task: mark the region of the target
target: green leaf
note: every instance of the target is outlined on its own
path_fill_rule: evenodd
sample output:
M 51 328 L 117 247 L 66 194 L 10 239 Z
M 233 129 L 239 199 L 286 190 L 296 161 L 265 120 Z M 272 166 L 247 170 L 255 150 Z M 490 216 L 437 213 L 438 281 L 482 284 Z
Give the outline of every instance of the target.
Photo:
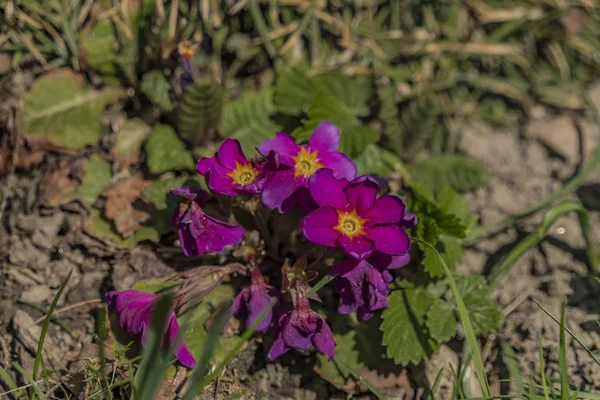
M 195 82 L 187 88 L 178 106 L 177 112 L 178 124 L 177 122 L 178 132 L 182 138 L 198 143 L 205 143 L 215 136 L 216 131 L 220 124 L 225 100 L 225 90 L 223 86 L 217 83 L 209 83 Z
M 85 230 L 91 235 L 100 239 L 112 242 L 116 247 L 131 248 L 136 246 L 139 242 L 148 240 L 149 241 L 158 242 L 159 238 L 159 234 L 154 227 L 144 227 L 137 231 L 132 235 L 124 239 L 114 230 L 110 221 L 104 218 L 99 210 L 93 208 L 90 212 L 89 219 Z
M 168 171 L 179 170 L 193 170 L 195 166 L 193 159 L 190 153 L 186 150 L 185 145 L 177 136 L 174 130 L 169 125 L 156 125 L 152 130 L 145 145 L 147 156 L 146 162 L 151 173 L 158 175 Z
M 503 315 L 499 306 L 491 299 L 487 296 L 487 283 L 484 277 L 477 275 L 470 275 L 461 279 L 457 282 L 459 290 L 461 294 L 473 326 L 474 334 L 479 335 L 489 333 L 495 331 L 502 325 L 503 319 Z
M 352 376 L 351 371 L 347 368 L 349 367 L 355 370 L 362 367 L 362 363 L 358 362 L 359 354 L 356 348 L 356 340 L 354 331 L 350 331 L 344 334 L 335 334 L 334 339 L 336 343 L 336 349 L 335 356 L 336 360 L 343 361 L 338 363 L 328 360 L 328 356 L 318 353 L 317 358 L 318 374 L 337 388 L 341 389 L 345 386 L 348 379 Z
M 447 186 L 449 186 L 458 191 L 463 192 L 471 190 L 486 184 L 489 178 L 487 174 L 476 161 L 464 156 L 456 155 L 439 155 L 426 158 L 409 167 L 409 170 L 413 179 L 426 185 L 434 191 L 438 191 Z
M 78 75 L 67 69 L 58 69 L 39 78 L 35 81 L 31 90 L 25 94 L 23 110 L 21 116 L 21 126 L 24 133 L 28 138 L 39 138 L 46 139 L 56 145 L 73 149 L 78 149 L 97 142 L 101 134 L 101 116 L 106 105 L 117 100 L 125 94 L 124 90 L 116 88 L 107 88 L 100 90 L 88 89 L 85 85 L 82 76 Z
M 460 238 L 465 238 L 466 234 L 466 227 L 462 224 L 460 219 L 454 215 L 445 213 L 442 209 L 436 208 L 430 215 L 435 221 L 441 233 L 443 233 L 449 236 Z
M 143 75 L 141 85 L 141 90 L 148 98 L 151 102 L 159 106 L 163 110 L 167 112 L 173 110 L 173 104 L 170 98 L 171 85 L 164 76 L 164 73 L 158 70 L 153 70 Z
M 441 246 L 442 248 L 441 255 L 444 260 L 450 269 L 453 270 L 458 265 L 462 262 L 463 252 L 463 246 L 460 240 L 450 237 L 441 234 L 440 239 Z
M 393 291 L 388 298 L 389 306 L 382 314 L 383 321 L 379 329 L 383 332 L 383 343 L 386 347 L 388 357 L 393 359 L 395 363 L 405 365 L 412 363 L 416 364 L 429 357 L 439 349 L 439 345 L 429 334 L 425 324 L 425 317 L 429 308 L 433 302 L 433 298 L 422 289 L 404 289 Z
M 317 89 L 312 81 L 304 74 L 307 68 L 299 67 L 289 69 L 277 68 L 278 72 L 275 84 L 274 99 L 273 99 L 278 111 L 290 115 L 298 115 L 306 111 L 317 92 Z
M 364 150 L 355 160 L 358 171 L 358 175 L 369 174 L 376 174 L 382 176 L 387 176 L 396 170 L 402 168 L 402 163 L 399 157 L 392 153 L 374 144 L 369 144 L 364 149 Z
M 280 126 L 269 118 L 276 111 L 272 101 L 273 93 L 272 89 L 267 88 L 255 93 L 245 93 L 235 100 L 226 105 L 224 109 L 222 121 L 220 127 L 220 133 L 222 137 L 231 137 L 239 140 L 246 155 L 254 154 L 254 148 L 259 145 L 265 140 L 273 137 L 275 133 L 281 130 Z
M 457 322 L 453 307 L 446 302 L 440 299 L 436 299 L 427 313 L 427 326 L 432 337 L 440 343 L 444 343 L 446 342 L 456 335 Z
M 110 166 L 108 162 L 98 155 L 93 155 L 85 166 L 85 175 L 81 184 L 76 191 L 75 196 L 81 200 L 84 205 L 91 206 L 105 189 L 110 186 L 112 177 Z
M 319 90 L 319 97 L 325 94 L 341 100 L 348 112 L 354 116 L 361 116 L 367 109 L 367 104 L 373 94 L 373 86 L 372 77 L 363 75 L 359 76 L 349 76 L 345 75 L 339 71 L 333 71 L 314 76 L 311 80 Z
M 120 163 L 127 165 L 131 163 L 135 163 L 138 159 L 142 144 L 150 132 L 151 131 L 151 127 L 139 118 L 134 118 L 126 121 L 120 130 L 117 135 L 115 144 L 112 149 L 112 153 Z
M 425 215 L 421 215 L 417 214 L 419 223 L 417 225 L 414 229 L 414 234 L 419 238 L 433 245 L 437 243 L 439 235 L 439 228 L 437 225 L 435 220 Z
M 459 218 L 462 224 L 466 225 L 469 219 L 470 214 L 468 201 L 462 198 L 463 197 L 452 188 L 448 186 L 439 191 L 437 197 L 437 202 L 441 209 L 448 214 L 452 214 Z
M 423 247 L 419 246 L 424 251 L 423 265 L 428 274 L 433 278 L 440 277 L 444 276 L 443 266 L 434 251 L 427 247 Z
M 170 288 L 176 286 L 180 284 L 180 282 L 172 281 L 167 280 L 168 276 L 164 278 L 138 281 L 133 285 L 132 289 L 143 292 L 152 293 L 158 293 Z
M 115 47 L 117 42 L 113 22 L 109 17 L 96 23 L 89 33 L 80 33 L 81 55 L 85 62 L 86 66 L 99 72 L 104 75 L 115 75 L 117 72 L 116 60 L 117 56 Z

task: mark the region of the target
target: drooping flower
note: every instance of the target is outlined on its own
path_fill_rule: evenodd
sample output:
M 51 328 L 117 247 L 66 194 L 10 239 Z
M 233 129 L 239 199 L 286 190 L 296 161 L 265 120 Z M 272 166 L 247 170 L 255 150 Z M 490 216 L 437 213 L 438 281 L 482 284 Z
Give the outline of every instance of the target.
M 241 227 L 224 222 L 217 219 L 204 213 L 202 208 L 209 197 L 205 191 L 188 187 L 183 187 L 171 190 L 171 194 L 180 197 L 173 221 L 173 225 L 178 229 L 178 235 L 181 245 L 183 251 L 186 256 L 193 256 L 213 252 L 219 252 L 226 246 L 242 241 L 243 231 Z
M 109 305 L 114 307 L 119 320 L 120 327 L 131 336 L 141 339 L 142 345 L 145 345 L 148 332 L 150 328 L 152 313 L 159 298 L 156 294 L 142 292 L 134 290 L 128 290 L 124 291 L 109 291 L 105 296 Z M 185 366 L 189 368 L 194 368 L 196 364 L 195 360 L 184 341 L 180 336 L 180 329 L 175 314 L 171 311 L 167 316 L 163 340 L 165 345 L 170 347 L 174 345 L 173 351 L 177 359 Z
M 330 168 L 336 177 L 351 179 L 355 178 L 357 171 L 356 166 L 348 156 L 338 151 L 340 136 L 338 128 L 329 121 L 324 121 L 317 126 L 309 141 L 308 145 L 297 145 L 295 141 L 290 135 L 283 133 L 277 133 L 274 139 L 266 140 L 261 146 L 257 147 L 258 152 L 264 156 L 268 155 L 272 151 L 278 152 L 280 159 L 281 167 L 270 182 L 266 186 L 263 191 L 262 198 L 264 204 L 271 209 L 278 208 L 282 213 L 288 211 L 297 204 L 306 212 L 315 208 L 308 189 L 308 179 L 317 171 L 322 168 Z
M 269 306 L 271 301 L 275 300 L 279 303 L 281 299 L 280 293 L 272 286 L 266 284 L 258 266 L 252 271 L 251 285 L 240 292 L 235 299 L 232 308 L 233 315 L 242 315 L 246 316 L 245 323 L 246 328 L 250 327 Z M 256 329 L 257 332 L 265 332 L 273 325 L 275 316 L 279 308 L 277 302 L 274 307 L 267 311 L 265 316 Z
M 227 138 L 221 144 L 216 154 L 212 157 L 201 158 L 197 163 L 196 168 L 198 172 L 206 178 L 209 188 L 214 192 L 229 196 L 236 196 L 242 193 L 257 194 L 261 192 L 267 182 L 273 175 L 279 165 L 279 155 L 275 152 L 270 152 L 265 155 L 266 160 L 260 164 L 257 159 L 250 161 L 245 157 L 240 144 L 238 140 Z
M 389 256 L 376 251 L 371 257 L 361 260 L 348 257 L 330 271 L 330 275 L 336 275 L 334 286 L 341 297 L 338 311 L 342 314 L 348 314 L 356 310 L 358 319 L 362 321 L 368 319 L 373 315 L 373 311 L 389 307 L 387 297 L 390 291 L 389 285 L 393 279 L 388 270 L 402 267 L 410 261 L 409 253 L 401 256 Z
M 368 257 L 375 251 L 391 255 L 402 255 L 407 253 L 410 247 L 410 240 L 404 229 L 412 227 L 416 222 L 415 215 L 407 214 L 405 204 L 401 198 L 391 195 L 385 195 L 377 198 L 378 182 L 365 174 L 349 182 L 344 178 L 337 179 L 330 169 L 322 169 L 311 177 L 309 183 L 310 193 L 319 207 L 307 215 L 302 222 L 302 232 L 309 241 L 329 247 L 341 247 L 351 258 L 362 259 Z
M 178 52 L 180 56 L 183 63 L 184 68 L 184 72 L 180 76 L 180 84 L 182 91 L 186 90 L 187 86 L 194 82 L 193 71 L 191 65 L 191 59 L 194 53 L 196 46 L 189 41 L 185 40 L 178 44 Z
M 335 343 L 331 329 L 322 317 L 311 309 L 309 302 L 305 295 L 302 291 L 297 291 L 295 305 L 293 310 L 288 312 L 281 317 L 273 333 L 274 342 L 269 352 L 268 356 L 271 361 L 293 348 L 301 350 L 308 350 L 314 345 L 317 351 L 328 356 L 330 360 L 334 357 Z

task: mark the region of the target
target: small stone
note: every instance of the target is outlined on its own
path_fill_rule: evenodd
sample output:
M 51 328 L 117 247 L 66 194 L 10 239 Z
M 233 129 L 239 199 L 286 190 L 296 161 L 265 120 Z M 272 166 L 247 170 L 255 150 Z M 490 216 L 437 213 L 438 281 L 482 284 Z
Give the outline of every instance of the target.
M 530 120 L 526 128 L 526 136 L 536 139 L 545 145 L 558 155 L 571 163 L 575 163 L 579 161 L 579 136 L 572 118 L 568 116 L 564 115 L 549 119 L 542 119 Z
M 42 285 L 38 285 L 30 288 L 22 293 L 21 298 L 26 301 L 31 303 L 38 304 L 44 303 L 45 301 L 49 299 L 53 296 L 53 292 L 46 286 Z

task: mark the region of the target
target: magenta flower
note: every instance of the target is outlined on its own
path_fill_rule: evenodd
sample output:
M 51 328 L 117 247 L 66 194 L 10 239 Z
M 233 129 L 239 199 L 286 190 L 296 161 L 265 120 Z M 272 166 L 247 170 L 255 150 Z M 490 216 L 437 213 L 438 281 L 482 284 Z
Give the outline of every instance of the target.
M 173 224 L 178 230 L 178 235 L 181 245 L 183 251 L 186 256 L 193 256 L 213 252 L 220 252 L 226 246 L 240 242 L 242 240 L 243 232 L 242 228 L 219 220 L 204 213 L 202 209 L 205 202 L 209 200 L 209 196 L 204 190 L 184 187 L 171 190 L 171 194 L 181 198 L 178 204 L 173 220 Z
M 197 172 L 206 177 L 208 187 L 214 192 L 228 196 L 236 196 L 242 193 L 256 194 L 261 192 L 267 181 L 277 169 L 279 165 L 279 156 L 274 152 L 265 153 L 266 160 L 260 164 L 256 159 L 252 161 L 247 160 L 243 152 L 240 144 L 238 140 L 228 138 L 223 141 L 214 157 L 206 158 L 201 158 L 197 163 Z
M 410 247 L 410 239 L 404 230 L 415 225 L 417 220 L 414 215 L 406 213 L 405 203 L 398 196 L 386 195 L 377 198 L 378 183 L 372 177 L 364 175 L 349 182 L 346 178 L 337 179 L 330 169 L 322 169 L 312 176 L 309 183 L 310 193 L 319 207 L 307 215 L 302 222 L 302 231 L 307 240 L 329 247 L 340 247 L 352 258 L 363 259 L 369 256 L 375 251 L 390 255 L 402 255 L 407 253 Z
M 258 318 L 266 308 L 268 308 L 272 300 L 280 301 L 281 297 L 279 292 L 273 287 L 266 284 L 258 266 L 252 271 L 251 285 L 240 292 L 235 299 L 232 308 L 233 315 L 246 315 L 245 324 L 246 328 L 250 327 Z M 274 321 L 274 313 L 277 313 L 278 303 L 274 307 L 269 310 L 264 318 L 258 326 L 256 332 L 264 332 L 271 327 Z
M 375 251 L 372 256 L 363 260 L 358 260 L 348 257 L 330 271 L 330 275 L 336 275 L 335 284 L 336 291 L 341 295 L 340 304 L 338 311 L 342 314 L 348 314 L 356 310 L 358 319 L 362 321 L 370 318 L 375 310 L 389 307 L 387 297 L 390 291 L 389 285 L 393 279 L 388 270 L 402 267 L 410 261 L 410 254 L 399 256 L 389 256 Z
M 275 175 L 264 188 L 262 196 L 263 203 L 270 208 L 279 208 L 280 212 L 287 212 L 297 204 L 306 212 L 315 208 L 308 189 L 308 179 L 317 171 L 322 168 L 330 168 L 336 177 L 351 179 L 355 178 L 357 171 L 356 167 L 350 158 L 346 155 L 337 151 L 340 140 L 340 134 L 338 128 L 330 122 L 326 121 L 318 125 L 309 141 L 308 145 L 297 145 L 290 135 L 283 133 L 277 133 L 274 139 L 266 140 L 261 146 L 257 147 L 258 152 L 264 156 L 275 150 L 279 155 L 281 167 Z
M 328 356 L 330 360 L 334 357 L 335 343 L 331 329 L 322 317 L 311 309 L 309 302 L 304 293 L 299 292 L 297 298 L 294 310 L 288 312 L 281 317 L 273 333 L 274 342 L 269 352 L 268 356 L 271 361 L 293 348 L 301 350 L 308 350 L 314 345 L 317 351 Z
M 159 296 L 155 294 L 142 292 L 134 290 L 120 291 L 111 291 L 105 294 L 108 304 L 114 308 L 119 319 L 120 327 L 130 335 L 139 339 L 141 339 L 142 345 L 145 345 L 151 322 L 151 315 L 158 300 Z M 180 336 L 180 329 L 175 314 L 171 311 L 167 316 L 165 330 L 163 339 L 166 346 L 176 346 L 173 350 L 176 357 L 183 366 L 190 368 L 194 368 L 196 364 L 195 360 L 184 341 Z

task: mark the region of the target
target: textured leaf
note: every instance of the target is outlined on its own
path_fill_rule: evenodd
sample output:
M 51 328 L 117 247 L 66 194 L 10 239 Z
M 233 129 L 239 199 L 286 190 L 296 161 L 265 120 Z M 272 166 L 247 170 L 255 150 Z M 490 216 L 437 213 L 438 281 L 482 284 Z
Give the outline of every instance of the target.
M 220 128 L 220 134 L 224 137 L 230 137 L 239 139 L 242 145 L 245 154 L 249 156 L 254 154 L 254 148 L 259 145 L 265 140 L 273 137 L 275 133 L 281 130 L 280 126 L 269 118 L 276 111 L 272 101 L 273 93 L 273 89 L 264 89 L 256 93 L 245 93 L 237 99 L 231 102 L 224 107 L 223 117 Z
M 448 186 L 439 191 L 437 197 L 437 202 L 441 209 L 448 214 L 452 214 L 459 218 L 461 222 L 465 225 L 469 219 L 470 212 L 468 202 L 459 194 L 455 190 Z
M 138 281 L 130 289 L 149 293 L 157 293 L 164 290 L 178 285 L 179 283 L 175 281 L 167 280 L 168 276 L 164 278 L 144 280 Z
M 419 222 L 415 228 L 415 235 L 419 238 L 433 245 L 437 243 L 439 235 L 439 228 L 436 223 L 435 220 L 426 215 L 421 215 L 417 214 Z M 423 249 L 427 246 L 424 246 Z
M 189 140 L 195 143 L 205 143 L 209 141 L 213 138 L 221 120 L 225 98 L 225 90 L 223 86 L 217 83 L 206 83 L 197 82 L 188 86 L 178 106 L 177 114 L 178 122 L 178 132 L 182 138 Z
M 419 162 L 409 167 L 413 179 L 426 185 L 436 192 L 447 186 L 449 186 L 460 192 L 468 191 L 486 184 L 489 178 L 487 174 L 476 161 L 464 156 L 456 155 L 440 155 L 426 158 Z
M 469 275 L 459 280 L 457 283 L 473 326 L 474 332 L 477 335 L 493 332 L 501 326 L 503 321 L 503 315 L 500 307 L 486 294 L 487 284 L 485 278 L 479 275 Z
M 90 32 L 86 34 L 82 33 L 80 39 L 82 57 L 88 67 L 97 71 L 102 74 L 113 75 L 117 73 L 116 61 L 117 55 L 115 47 L 117 42 L 116 38 L 114 25 L 110 18 L 106 18 L 96 23 Z
M 457 325 L 455 313 L 451 305 L 444 301 L 437 298 L 427 313 L 427 326 L 432 337 L 440 343 L 444 343 L 446 342 L 456 335 L 456 331 Z
M 306 111 L 317 92 L 317 89 L 312 81 L 305 74 L 306 68 L 300 67 L 296 67 L 291 69 L 278 68 L 277 79 L 275 84 L 274 99 L 274 103 L 279 111 L 286 114 L 294 115 L 298 115 Z
M 145 145 L 145 149 L 147 154 L 147 164 L 150 172 L 157 175 L 168 171 L 179 170 L 193 170 L 195 166 L 194 160 L 189 152 L 185 149 L 185 145 L 177 136 L 174 130 L 169 125 L 157 125 L 152 130 Z
M 35 81 L 31 90 L 23 96 L 25 100 L 21 117 L 21 126 L 25 135 L 31 138 L 37 137 L 46 139 L 56 145 L 73 149 L 79 149 L 87 145 L 96 143 L 101 133 L 101 118 L 102 112 L 108 103 L 115 101 L 126 93 L 122 89 L 114 88 L 107 88 L 100 90 L 93 90 L 85 87 L 82 77 L 66 69 L 58 69 L 39 78 Z
M 312 80 L 319 91 L 319 96 L 325 94 L 340 99 L 351 114 L 355 116 L 359 116 L 363 114 L 369 101 L 373 94 L 373 84 L 370 76 L 347 76 L 338 71 L 334 71 L 318 75 L 312 78 Z
M 382 312 L 383 321 L 379 329 L 383 332 L 383 343 L 386 347 L 388 357 L 393 359 L 395 363 L 405 365 L 412 363 L 416 364 L 429 357 L 439 349 L 439 345 L 429 334 L 425 325 L 425 317 L 429 308 L 433 302 L 433 298 L 427 293 L 421 289 L 403 289 L 392 292 L 388 298 L 390 307 Z
M 171 111 L 173 108 L 173 104 L 170 98 L 171 85 L 164 76 L 164 73 L 158 70 L 154 70 L 147 73 L 142 77 L 141 90 L 148 98 L 151 102 L 157 105 L 162 109 L 166 111 Z
M 355 160 L 358 170 L 358 175 L 369 174 L 376 174 L 382 176 L 386 176 L 395 171 L 397 167 L 402 167 L 402 163 L 399 157 L 387 150 L 383 149 L 375 144 L 369 144 L 364 149 L 364 150 Z
M 90 206 L 95 202 L 100 195 L 111 183 L 112 176 L 110 166 L 108 162 L 99 156 L 97 155 L 91 157 L 85 167 L 85 175 L 82 182 L 74 195 L 81 200 L 83 204 Z
M 444 260 L 450 269 L 453 270 L 458 265 L 462 262 L 463 252 L 463 246 L 460 240 L 442 235 L 440 237 L 440 241 L 442 246 L 441 255 Z
M 423 251 L 424 255 L 423 264 L 424 267 L 427 272 L 432 278 L 443 277 L 445 274 L 443 267 L 439 258 L 433 250 L 427 246 L 420 246 Z
M 134 118 L 126 121 L 116 136 L 116 141 L 115 145 L 112 149 L 112 153 L 119 162 L 122 168 L 125 168 L 138 161 L 142 144 L 150 132 L 152 128 L 142 120 L 138 118 Z
M 329 361 L 326 355 L 319 353 L 317 355 L 317 365 L 315 368 L 316 372 L 323 378 L 339 389 L 343 389 L 347 381 L 351 376 L 351 371 L 348 370 L 348 366 L 355 371 L 363 366 L 358 359 L 359 355 L 356 349 L 356 340 L 354 331 L 350 331 L 344 334 L 335 334 L 334 339 L 336 343 L 335 359 L 342 362 Z

